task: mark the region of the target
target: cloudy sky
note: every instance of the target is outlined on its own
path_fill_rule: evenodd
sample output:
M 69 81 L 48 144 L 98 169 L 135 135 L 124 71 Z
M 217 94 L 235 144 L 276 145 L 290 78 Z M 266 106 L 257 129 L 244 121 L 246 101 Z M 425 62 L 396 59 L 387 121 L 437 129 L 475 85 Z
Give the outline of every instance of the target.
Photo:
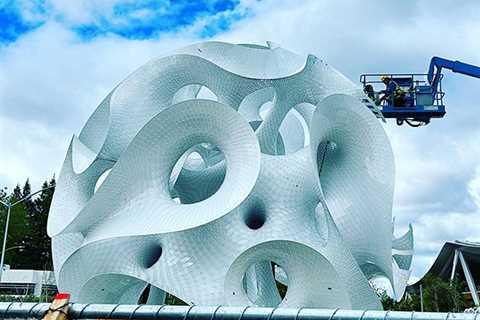
M 12 187 L 29 177 L 35 189 L 59 170 L 72 134 L 77 133 L 103 97 L 123 78 L 150 59 L 187 44 L 208 40 L 261 43 L 270 40 L 298 53 L 311 53 L 325 60 L 356 82 L 361 73 L 390 72 L 424 72 L 431 57 L 436 55 L 480 65 L 480 1 L 309 1 L 293 0 L 197 1 L 69 0 L 0 0 L 0 186 Z M 423 128 L 397 127 L 393 122 L 384 125 L 393 145 L 396 161 L 396 188 L 394 211 L 399 227 L 404 230 L 409 222 L 413 222 L 416 241 L 416 255 L 414 261 L 414 277 L 422 277 L 445 240 L 480 240 L 480 131 L 479 80 L 447 72 L 445 81 L 447 116 Z

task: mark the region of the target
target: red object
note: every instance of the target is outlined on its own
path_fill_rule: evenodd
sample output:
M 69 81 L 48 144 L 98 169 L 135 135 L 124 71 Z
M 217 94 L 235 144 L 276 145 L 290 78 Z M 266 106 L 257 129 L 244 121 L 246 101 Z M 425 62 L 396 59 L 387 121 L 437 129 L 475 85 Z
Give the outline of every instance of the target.
M 54 299 L 68 299 L 70 298 L 70 294 L 66 293 L 59 293 L 55 295 Z

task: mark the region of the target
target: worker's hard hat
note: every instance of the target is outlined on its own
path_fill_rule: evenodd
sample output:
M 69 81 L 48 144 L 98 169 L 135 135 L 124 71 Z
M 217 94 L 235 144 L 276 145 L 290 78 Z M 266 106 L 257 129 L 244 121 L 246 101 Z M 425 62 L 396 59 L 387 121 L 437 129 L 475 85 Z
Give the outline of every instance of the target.
M 390 80 L 390 77 L 386 75 L 382 75 L 380 78 L 381 81 L 384 82 L 387 80 Z

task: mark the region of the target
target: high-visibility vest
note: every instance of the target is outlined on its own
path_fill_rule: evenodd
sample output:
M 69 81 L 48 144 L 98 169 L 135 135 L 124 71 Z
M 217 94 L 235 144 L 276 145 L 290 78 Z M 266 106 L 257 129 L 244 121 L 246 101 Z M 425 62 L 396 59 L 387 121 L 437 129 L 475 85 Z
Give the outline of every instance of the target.
M 391 81 L 395 84 L 395 89 L 393 93 L 393 95 L 396 99 L 397 98 L 405 96 L 406 92 L 395 82 L 396 81 L 390 80 Z

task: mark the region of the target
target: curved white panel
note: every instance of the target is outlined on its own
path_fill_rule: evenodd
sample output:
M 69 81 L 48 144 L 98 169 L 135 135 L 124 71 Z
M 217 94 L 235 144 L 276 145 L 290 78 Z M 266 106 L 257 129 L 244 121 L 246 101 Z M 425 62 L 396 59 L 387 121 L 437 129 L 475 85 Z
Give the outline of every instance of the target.
M 387 276 L 401 294 L 409 274 L 413 238 L 406 236 L 392 241 L 390 222 L 393 192 L 394 164 L 389 142 L 380 124 L 361 102 L 362 90 L 333 68 L 314 56 L 301 57 L 269 42 L 267 46 L 208 42 L 193 45 L 147 63 L 121 82 L 102 102 L 87 122 L 78 138 L 73 138 L 60 174 L 48 221 L 48 232 L 51 237 L 56 276 L 60 290 L 70 293 L 75 302 L 137 303 L 139 297 L 149 285 L 148 303 L 162 303 L 167 291 L 190 304 L 381 309 L 381 304 L 367 280 L 378 275 Z M 217 101 L 198 99 L 202 87 L 208 88 Z M 278 283 L 289 286 L 283 299 L 277 288 Z M 271 109 L 259 116 L 263 103 L 271 103 Z M 272 270 L 272 262 L 283 271 Z

